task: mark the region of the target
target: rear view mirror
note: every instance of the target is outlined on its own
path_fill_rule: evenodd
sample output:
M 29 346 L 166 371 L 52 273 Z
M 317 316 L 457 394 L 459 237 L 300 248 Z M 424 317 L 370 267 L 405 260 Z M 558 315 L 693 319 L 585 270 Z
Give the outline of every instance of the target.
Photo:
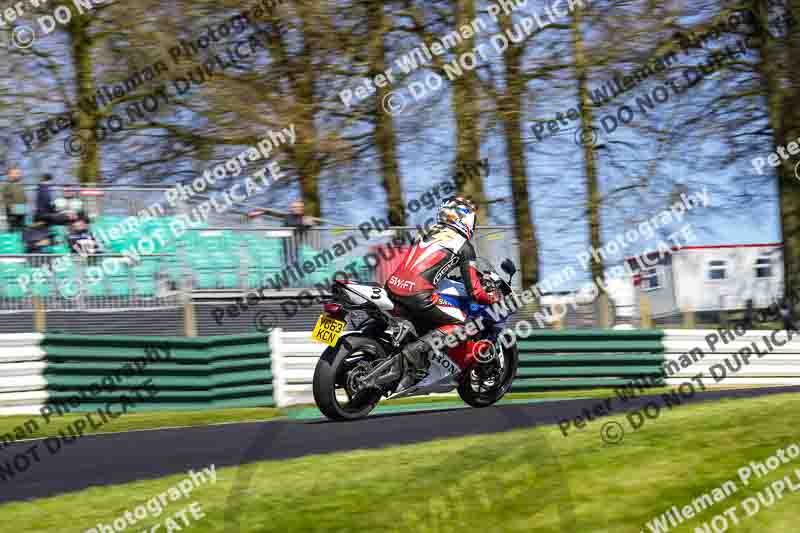
M 517 272 L 514 262 L 507 258 L 500 264 L 502 270 L 510 276 L 512 276 Z

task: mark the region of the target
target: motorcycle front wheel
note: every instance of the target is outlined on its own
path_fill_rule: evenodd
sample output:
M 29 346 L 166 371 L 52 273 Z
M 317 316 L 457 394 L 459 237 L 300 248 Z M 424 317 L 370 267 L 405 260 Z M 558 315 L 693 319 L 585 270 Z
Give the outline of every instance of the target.
M 493 362 L 486 365 L 478 365 L 473 368 L 464 376 L 459 385 L 458 390 L 459 395 L 464 402 L 473 407 L 487 407 L 497 402 L 508 392 L 516 375 L 518 364 L 518 353 L 516 341 L 507 348 L 500 343 L 496 345 L 498 352 L 497 358 Z
M 380 391 L 366 391 L 358 389 L 359 379 L 368 374 L 376 362 L 385 358 L 385 352 L 379 343 L 372 339 L 355 335 L 350 335 L 341 339 L 337 346 L 326 349 L 317 363 L 313 380 L 313 392 L 316 405 L 325 416 L 337 421 L 364 419 L 374 408 L 380 399 Z

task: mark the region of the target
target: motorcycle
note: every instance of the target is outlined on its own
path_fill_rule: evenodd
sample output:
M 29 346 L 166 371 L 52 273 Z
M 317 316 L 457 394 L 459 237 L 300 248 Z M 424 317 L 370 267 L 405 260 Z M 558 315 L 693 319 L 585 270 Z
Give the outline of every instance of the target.
M 380 284 L 333 280 L 330 298 L 312 333 L 313 340 L 328 344 L 317 363 L 313 379 L 313 393 L 316 405 L 325 416 L 333 420 L 354 420 L 366 417 L 381 400 L 457 391 L 463 401 L 472 407 L 487 407 L 499 401 L 509 390 L 517 372 L 518 352 L 514 337 L 502 337 L 503 325 L 511 315 L 495 316 L 488 312 L 489 306 L 472 303 L 461 280 L 446 277 L 438 286 L 436 296 L 446 304 L 461 308 L 468 316 L 466 324 L 474 323 L 476 331 L 466 328 L 469 340 L 426 351 L 424 368 L 412 368 L 402 353 L 403 347 L 419 337 L 414 324 L 403 313 Z M 495 291 L 504 298 L 512 294 L 511 282 L 517 267 L 507 258 L 501 265 L 509 280 L 503 280 L 487 261 L 479 259 L 477 263 L 484 291 Z M 366 318 L 352 331 L 344 332 L 349 314 L 357 311 L 366 312 Z M 413 371 L 413 379 L 400 386 L 406 373 Z

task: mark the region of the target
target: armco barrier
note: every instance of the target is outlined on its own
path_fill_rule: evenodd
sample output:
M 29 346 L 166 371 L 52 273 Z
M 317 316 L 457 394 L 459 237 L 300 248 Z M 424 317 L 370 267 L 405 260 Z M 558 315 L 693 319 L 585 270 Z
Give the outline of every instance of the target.
M 781 347 L 771 340 L 773 330 L 751 330 L 740 336 L 733 335 L 735 339 L 726 343 L 721 338 L 715 342 L 713 352 L 709 347 L 707 336 L 715 334 L 719 336 L 720 332 L 716 330 L 683 330 L 671 329 L 665 331 L 664 343 L 666 359 L 665 370 L 668 384 L 679 384 L 687 381 L 693 376 L 701 374 L 704 385 L 730 386 L 745 385 L 800 385 L 800 336 L 795 335 L 787 343 L 787 334 L 784 330 L 775 333 L 778 343 L 785 343 Z M 742 348 L 749 348 L 754 354 L 745 364 L 741 364 L 741 357 L 733 358 Z M 702 356 L 696 351 L 694 357 L 689 353 L 696 348 L 702 349 Z M 716 374 L 719 380 L 715 379 L 710 369 L 716 365 Z M 757 355 L 752 345 L 754 343 L 763 356 Z M 770 340 L 768 345 L 763 339 L 764 335 Z
M 257 334 L 198 338 L 117 336 L 88 336 L 50 334 L 34 336 L 5 335 L 0 337 L 3 353 L 0 362 L 0 414 L 38 413 L 43 404 L 82 397 L 80 405 L 65 403 L 64 409 L 70 412 L 93 411 L 109 402 L 121 402 L 123 396 L 136 402 L 131 411 L 273 406 L 270 344 L 266 334 Z M 147 358 L 146 347 L 155 347 L 159 357 Z M 145 358 L 146 362 L 134 370 L 130 362 Z M 129 371 L 121 374 L 126 365 Z
M 663 332 L 658 330 L 536 330 L 526 338 L 518 340 L 520 363 L 516 379 L 512 386 L 512 392 L 531 392 L 535 391 L 586 388 L 615 387 L 624 385 L 638 378 L 648 377 L 644 382 L 657 384 L 664 360 L 662 340 Z
M 593 330 L 551 331 L 536 331 L 520 343 L 520 367 L 512 391 L 519 392 L 578 388 L 611 387 L 623 385 L 636 378 L 659 375 L 664 361 L 661 331 L 615 330 Z M 275 328 L 271 337 L 276 405 L 282 406 L 313 403 L 312 381 L 315 366 L 326 345 L 311 341 L 309 332 L 285 332 Z

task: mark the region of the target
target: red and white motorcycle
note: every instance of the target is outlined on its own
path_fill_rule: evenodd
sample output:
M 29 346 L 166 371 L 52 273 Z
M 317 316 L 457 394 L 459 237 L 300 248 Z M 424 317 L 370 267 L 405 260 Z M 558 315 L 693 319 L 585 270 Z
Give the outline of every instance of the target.
M 326 304 L 312 334 L 313 339 L 329 345 L 317 363 L 313 380 L 313 391 L 316 404 L 324 415 L 334 420 L 352 420 L 366 417 L 382 398 L 396 398 L 447 392 L 457 389 L 461 398 L 472 407 L 484 407 L 494 404 L 509 391 L 519 365 L 516 342 L 502 343 L 500 334 L 510 314 L 500 317 L 487 312 L 488 306 L 471 303 L 461 281 L 444 279 L 437 290 L 438 295 L 463 309 L 469 320 L 481 317 L 482 330 L 469 340 L 445 352 L 428 350 L 425 369 L 409 369 L 401 352 L 403 347 L 418 337 L 412 322 L 403 316 L 383 288 L 377 284 L 334 281 L 332 288 L 332 300 Z M 478 260 L 482 286 L 488 291 L 496 291 L 504 298 L 512 294 L 511 280 L 517 268 L 507 258 L 500 266 L 509 276 L 507 282 L 484 260 Z M 354 311 L 366 312 L 367 317 L 352 332 L 344 333 L 348 314 Z M 397 390 L 402 378 L 409 371 L 416 371 L 414 381 L 401 390 Z

